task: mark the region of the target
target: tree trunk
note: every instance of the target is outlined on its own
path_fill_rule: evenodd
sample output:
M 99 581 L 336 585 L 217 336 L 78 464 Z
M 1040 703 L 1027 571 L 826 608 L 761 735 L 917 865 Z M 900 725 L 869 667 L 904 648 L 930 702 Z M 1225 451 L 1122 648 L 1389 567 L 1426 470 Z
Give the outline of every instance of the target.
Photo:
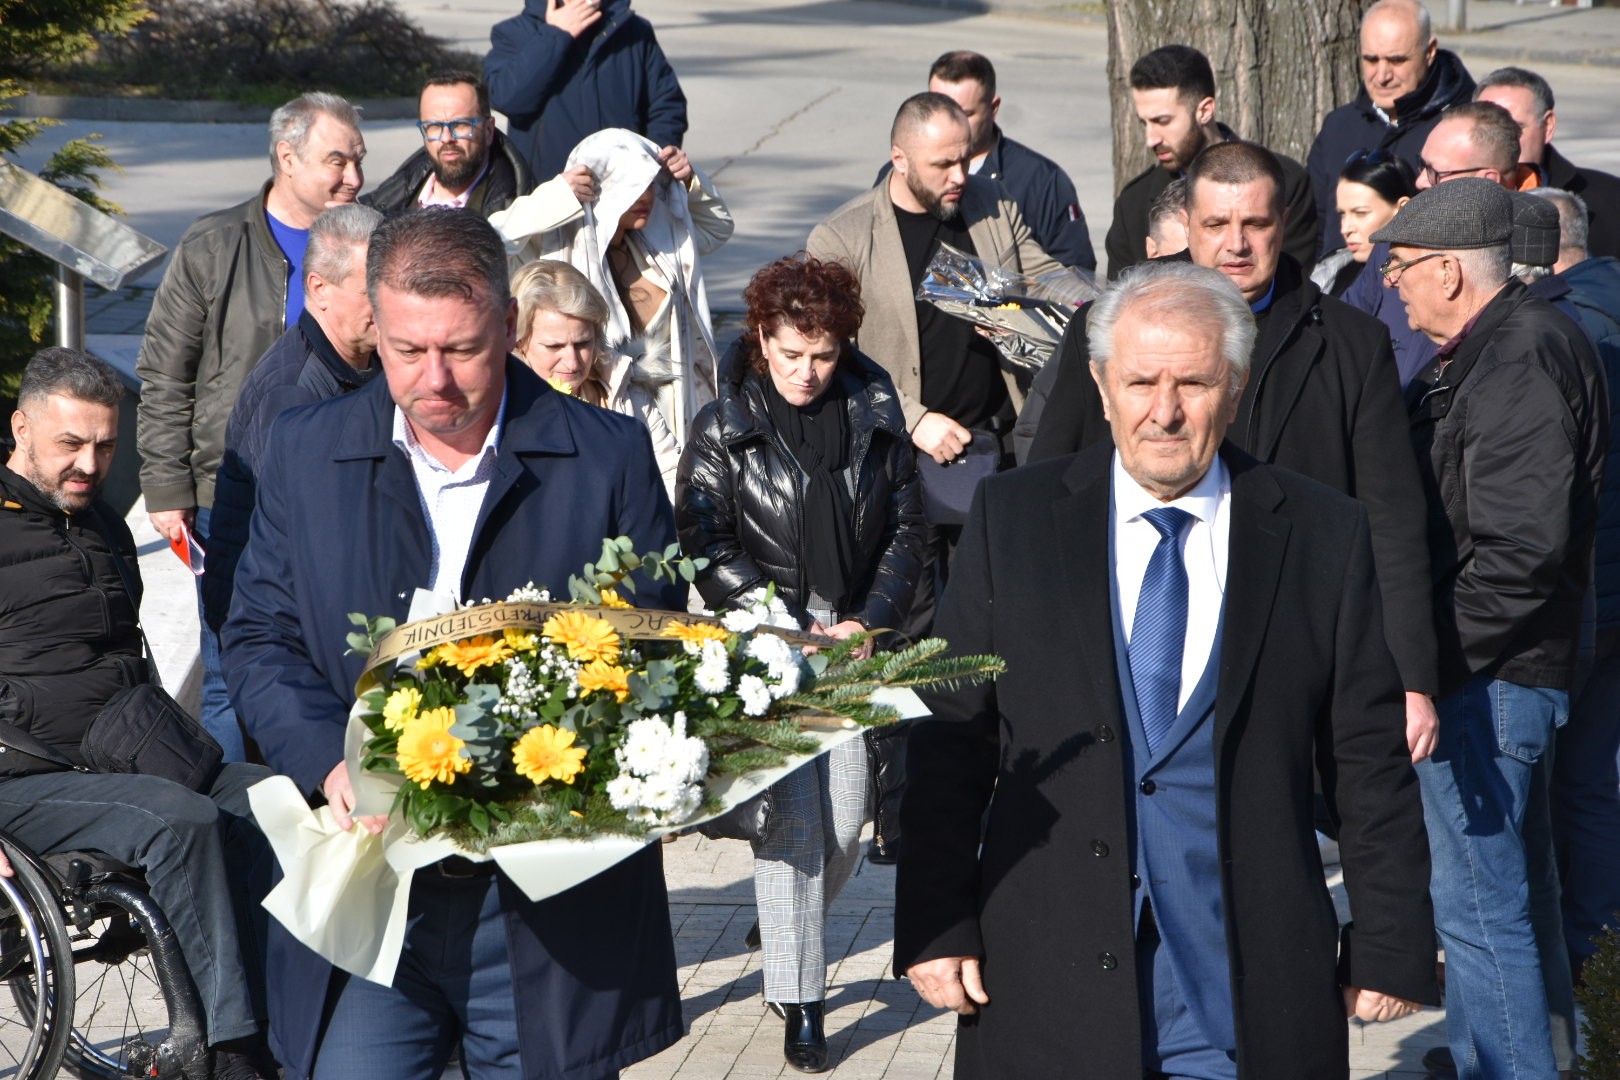
M 1217 83 L 1217 117 L 1240 135 L 1302 162 L 1326 112 L 1352 99 L 1360 87 L 1356 56 L 1360 15 L 1368 0 L 1108 0 L 1110 98 L 1112 117 L 1115 192 L 1153 162 L 1146 149 L 1129 90 L 1129 70 L 1136 59 L 1155 48 L 1174 43 L 1194 46 L 1209 58 Z

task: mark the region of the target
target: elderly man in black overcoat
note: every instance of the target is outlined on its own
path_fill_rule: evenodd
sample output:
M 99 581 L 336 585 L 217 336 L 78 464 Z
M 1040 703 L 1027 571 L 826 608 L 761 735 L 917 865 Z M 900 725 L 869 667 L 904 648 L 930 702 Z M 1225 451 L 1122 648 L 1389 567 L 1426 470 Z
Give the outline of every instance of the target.
M 998 476 L 980 486 L 937 625 L 956 653 L 1000 653 L 1009 667 L 998 683 L 930 696 L 934 717 L 914 728 L 897 891 L 895 965 L 931 1003 L 959 1011 L 957 1078 L 1193 1076 L 1215 1080 L 1325 1080 L 1348 1076 L 1347 1011 L 1365 1020 L 1392 1019 L 1437 1000 L 1426 835 L 1405 730 L 1401 680 L 1384 640 L 1366 510 L 1354 500 L 1221 443 L 1245 379 L 1254 328 L 1242 296 L 1218 271 L 1181 264 L 1144 264 L 1109 288 L 1090 316 L 1092 361 L 1114 442 Z M 1312 764 L 1341 823 L 1341 852 L 1354 923 L 1338 926 L 1313 836 Z

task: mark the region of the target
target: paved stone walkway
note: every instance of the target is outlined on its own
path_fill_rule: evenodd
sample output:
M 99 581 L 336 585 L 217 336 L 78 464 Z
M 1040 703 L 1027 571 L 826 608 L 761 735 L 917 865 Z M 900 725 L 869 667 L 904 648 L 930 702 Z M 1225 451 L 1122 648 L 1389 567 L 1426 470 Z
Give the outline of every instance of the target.
M 754 919 L 751 858 L 746 843 L 687 837 L 664 848 L 687 1037 L 663 1053 L 625 1071 L 623 1080 L 741 1080 L 800 1075 L 783 1064 L 782 1024 L 763 1004 L 759 954 L 745 949 L 742 938 Z M 825 1076 L 862 1080 L 950 1080 L 955 1031 L 955 1016 L 924 1005 L 908 983 L 890 977 L 894 869 L 863 862 L 829 915 L 827 934 L 829 973 L 827 1029 L 834 1066 Z M 1443 1012 L 1429 1009 L 1398 1023 L 1351 1026 L 1351 1059 L 1353 1080 L 1420 1080 L 1422 1053 L 1444 1042 Z M 1328 880 L 1344 918 L 1344 891 L 1335 867 Z

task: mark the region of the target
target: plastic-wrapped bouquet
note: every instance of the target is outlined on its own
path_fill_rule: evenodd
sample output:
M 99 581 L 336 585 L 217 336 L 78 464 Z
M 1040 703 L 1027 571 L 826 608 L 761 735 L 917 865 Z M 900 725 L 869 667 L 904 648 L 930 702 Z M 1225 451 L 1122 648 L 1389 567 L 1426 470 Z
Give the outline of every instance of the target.
M 414 872 L 452 855 L 493 862 L 533 901 L 557 894 L 632 856 L 662 834 L 716 817 L 866 727 L 924 713 L 911 689 L 992 678 L 1003 666 L 997 657 L 944 657 L 945 642 L 931 638 L 899 652 L 856 659 L 860 636 L 841 642 L 800 634 L 782 603 L 764 589 L 723 618 L 634 608 L 625 599 L 637 572 L 656 580 L 691 581 L 701 564 L 678 557 L 677 549 L 640 556 L 623 537 L 605 541 L 601 558 L 569 581 L 571 600 L 561 604 L 531 585 L 510 596 L 408 622 L 355 615 L 351 647 L 368 655 L 349 722 L 346 753 L 360 815 L 387 815 L 382 833 L 339 829 L 327 806 L 312 811 L 289 777 L 271 777 L 249 792 L 255 814 L 286 875 L 263 904 L 295 938 L 347 972 L 388 985 L 396 972 Z
M 709 792 L 710 780 L 769 768 L 818 749 L 805 727 L 891 723 L 899 713 L 871 697 L 881 687 L 924 687 L 986 677 L 1000 669 L 994 657 L 941 658 L 946 643 L 935 639 L 866 661 L 853 658 L 854 645 L 800 635 L 783 604 L 768 590 L 759 590 L 740 608 L 720 618 L 635 609 L 622 598 L 637 571 L 658 580 L 690 581 L 701 564 L 679 557 L 676 548 L 643 557 L 623 538 L 605 541 L 601 559 L 571 580 L 571 601 L 560 604 L 530 585 L 505 598 L 403 626 L 355 614 L 351 645 L 369 654 L 351 723 L 363 727 L 360 768 L 394 786 L 393 806 L 419 837 L 445 832 L 469 848 L 612 833 L 637 835 L 725 809 Z M 827 648 L 808 656 L 799 646 L 813 641 Z
M 1091 278 L 1076 269 L 1066 268 L 1032 276 L 998 267 L 987 267 L 981 260 L 942 242 L 932 258 L 915 297 L 985 330 L 1008 362 L 1025 369 L 1039 369 L 1057 346 L 1076 307 L 1095 298 L 1099 292 Z

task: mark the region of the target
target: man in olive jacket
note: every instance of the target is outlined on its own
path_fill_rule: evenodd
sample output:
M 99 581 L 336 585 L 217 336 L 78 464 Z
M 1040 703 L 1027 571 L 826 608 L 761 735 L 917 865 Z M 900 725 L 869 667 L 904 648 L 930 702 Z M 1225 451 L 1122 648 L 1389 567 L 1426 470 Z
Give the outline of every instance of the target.
M 287 327 L 296 325 L 303 309 L 302 266 L 309 228 L 326 207 L 354 201 L 364 181 L 360 163 L 365 151 L 356 110 L 340 96 L 312 91 L 275 110 L 269 124 L 273 177 L 247 202 L 203 216 L 181 238 L 154 298 L 137 364 L 142 390 L 137 409 L 136 442 L 141 461 L 140 483 L 153 528 L 173 543 L 189 528 L 206 550 L 217 472 L 223 456 L 227 422 L 243 380 Z M 204 623 L 199 641 L 203 672 L 199 719 L 226 751 L 227 760 L 241 760 L 244 746 L 220 671 L 217 634 Z

